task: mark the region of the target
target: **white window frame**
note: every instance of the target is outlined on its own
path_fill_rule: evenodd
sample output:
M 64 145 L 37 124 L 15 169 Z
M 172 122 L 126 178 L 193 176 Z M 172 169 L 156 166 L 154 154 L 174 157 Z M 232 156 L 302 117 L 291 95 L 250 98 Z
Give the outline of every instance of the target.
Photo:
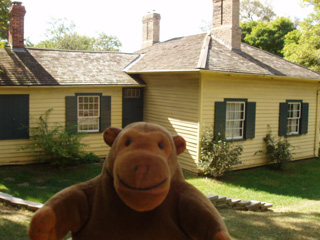
M 295 135 L 300 133 L 301 111 L 301 102 L 288 102 L 288 106 L 287 125 L 287 135 Z M 293 107 L 295 106 L 298 106 L 298 108 Z
M 100 130 L 100 96 L 98 95 L 81 95 L 77 96 L 77 118 L 78 132 L 99 132 Z M 89 98 L 87 99 L 94 98 L 92 103 L 88 102 L 84 103 L 84 98 Z M 87 104 L 87 109 L 83 108 L 85 104 Z M 79 99 L 83 98 L 83 102 L 81 103 Z M 95 108 L 95 104 L 99 105 L 97 106 L 99 107 Z M 96 99 L 98 101 L 94 101 Z M 82 108 L 80 105 L 82 104 Z
M 124 98 L 140 98 L 141 96 L 141 89 L 137 88 L 130 88 L 128 89 L 124 89 Z
M 226 125 L 225 136 L 227 140 L 231 140 L 244 139 L 245 124 L 246 108 L 246 102 L 242 101 L 227 101 L 226 104 Z M 233 112 L 230 108 L 231 104 L 239 105 L 243 105 L 243 111 L 242 109 L 241 111 L 242 107 L 240 107 L 240 111 L 234 108 Z M 240 132 L 240 134 L 236 135 L 233 134 L 236 130 Z M 240 118 L 236 118 L 236 113 L 240 113 Z M 235 125 L 239 125 L 236 128 Z M 231 132 L 232 134 L 228 134 Z

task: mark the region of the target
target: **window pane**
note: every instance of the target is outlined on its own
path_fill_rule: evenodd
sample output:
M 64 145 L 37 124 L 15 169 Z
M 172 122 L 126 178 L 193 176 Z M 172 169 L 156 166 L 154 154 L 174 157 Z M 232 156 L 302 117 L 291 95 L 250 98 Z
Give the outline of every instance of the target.
M 99 116 L 100 110 L 99 112 L 100 104 L 100 97 L 98 96 L 78 96 L 78 129 L 79 131 L 88 132 L 99 131 L 99 120 L 100 114 Z
M 227 102 L 226 113 L 226 138 L 229 139 L 239 139 L 243 138 L 244 127 L 245 115 L 245 102 Z
M 288 118 L 287 133 L 288 135 L 293 134 L 299 134 L 300 128 L 299 124 L 300 126 L 301 108 L 301 103 L 288 103 Z

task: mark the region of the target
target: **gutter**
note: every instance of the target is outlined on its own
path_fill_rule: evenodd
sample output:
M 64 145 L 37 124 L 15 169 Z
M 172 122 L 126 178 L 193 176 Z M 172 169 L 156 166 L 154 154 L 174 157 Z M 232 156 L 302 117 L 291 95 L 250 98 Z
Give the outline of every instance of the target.
M 320 79 L 304 78 L 294 77 L 286 76 L 266 75 L 260 75 L 252 73 L 253 74 L 247 73 L 236 72 L 232 72 L 224 71 L 226 72 L 220 71 L 215 71 L 211 70 L 201 69 L 201 73 L 206 74 L 219 76 L 224 77 L 236 77 L 240 80 L 242 80 L 242 78 L 254 78 L 255 80 L 259 79 L 263 79 L 263 80 L 267 79 L 274 80 L 281 80 L 286 81 L 284 80 L 295 81 L 309 81 L 316 82 L 320 83 Z

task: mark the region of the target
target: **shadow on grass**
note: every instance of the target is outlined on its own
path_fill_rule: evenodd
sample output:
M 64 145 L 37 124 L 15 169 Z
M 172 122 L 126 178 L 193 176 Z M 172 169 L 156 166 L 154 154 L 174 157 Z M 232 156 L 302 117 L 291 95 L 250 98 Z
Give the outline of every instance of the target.
M 4 206 L 4 205 L 0 203 L 0 240 L 6 240 L 10 239 L 19 240 L 30 239 L 27 237 L 27 233 L 28 227 L 32 214 L 31 212 L 25 211 L 10 207 Z
M 245 212 L 229 210 L 221 210 L 221 213 L 228 228 L 233 240 L 281 240 L 288 239 L 292 240 L 311 239 L 315 240 L 320 239 L 320 235 L 319 231 L 320 227 L 320 213 L 312 212 L 308 213 L 294 212 L 287 212 L 283 213 L 269 212 L 260 213 L 256 212 Z
M 55 169 L 46 164 L 34 164 L 36 165 L 20 166 L 10 166 L 0 167 L 0 191 L 6 193 L 10 194 L 16 197 L 31 201 L 44 203 L 56 193 L 67 187 L 93 178 L 101 173 L 102 164 L 91 164 L 74 167 L 69 167 L 62 169 Z

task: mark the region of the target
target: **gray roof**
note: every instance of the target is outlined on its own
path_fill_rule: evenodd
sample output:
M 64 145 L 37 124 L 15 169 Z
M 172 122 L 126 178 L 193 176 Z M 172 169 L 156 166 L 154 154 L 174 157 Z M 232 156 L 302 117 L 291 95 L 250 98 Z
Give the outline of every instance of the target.
M 320 74 L 298 65 L 285 60 L 275 55 L 243 43 L 241 45 L 241 50 L 231 50 L 216 40 L 209 34 L 200 34 L 173 39 L 159 43 L 134 53 L 106 52 L 98 52 L 42 49 L 28 48 L 23 51 L 13 51 L 9 48 L 0 49 L 0 86 L 41 86 L 94 85 L 134 85 L 145 84 L 133 73 L 165 71 L 192 71 L 202 69 L 219 72 L 226 72 L 272 76 L 283 76 L 288 77 L 320 80 Z
M 185 37 L 177 38 L 156 44 L 150 47 L 141 50 L 137 53 L 144 54 L 143 57 L 128 69 L 128 73 L 156 71 L 189 71 L 198 69 L 202 69 L 219 72 L 227 72 L 248 74 L 274 76 L 283 76 L 295 78 L 315 79 L 320 81 L 320 73 L 308 69 L 302 66 L 295 64 L 275 55 L 243 43 L 241 45 L 241 50 L 231 50 L 217 40 L 209 34 L 200 34 Z M 199 65 L 200 61 L 204 63 Z
M 202 47 L 203 41 L 205 34 L 200 34 L 187 37 L 176 38 L 163 42 L 155 44 L 152 46 L 138 51 L 138 53 L 143 54 L 139 61 L 129 68 L 129 72 L 134 71 L 142 71 L 165 70 L 190 70 L 196 68 L 199 59 L 199 55 Z
M 13 51 L 9 48 L 4 49 L 0 49 L 0 79 L 0 86 L 9 86 L 66 85 L 136 85 L 141 83 L 134 79 L 122 71 L 125 67 L 137 58 L 139 54 L 133 54 L 114 52 L 98 52 L 42 49 L 28 48 L 23 51 Z

